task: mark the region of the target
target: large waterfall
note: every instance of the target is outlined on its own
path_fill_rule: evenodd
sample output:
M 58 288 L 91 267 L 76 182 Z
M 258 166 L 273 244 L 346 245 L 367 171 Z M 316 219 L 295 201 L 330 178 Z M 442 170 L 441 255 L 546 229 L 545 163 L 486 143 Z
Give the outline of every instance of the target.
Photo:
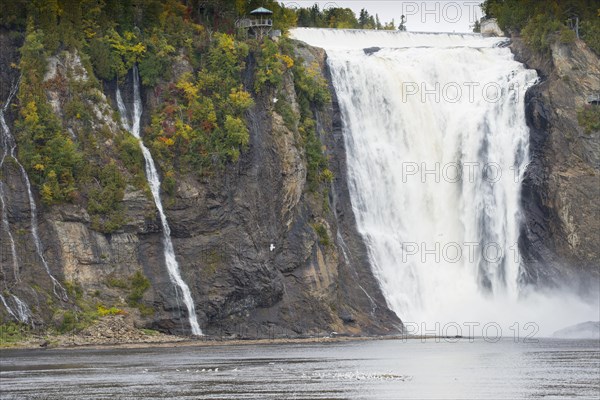
M 528 307 L 538 299 L 525 306 L 519 289 L 520 259 L 518 252 L 520 185 L 528 160 L 529 135 L 525 120 L 524 99 L 526 89 L 537 81 L 537 74 L 515 61 L 503 38 L 487 38 L 472 34 L 416 34 L 400 32 L 314 29 L 292 30 L 293 37 L 326 50 L 333 83 L 341 111 L 351 199 L 359 230 L 366 242 L 372 267 L 389 305 L 405 322 L 422 331 L 469 321 L 487 321 L 510 327 L 513 322 L 537 321 L 543 313 Z M 559 322 L 559 326 L 583 317 L 575 312 Z
M 154 161 L 150 152 L 141 139 L 140 130 L 141 126 L 142 106 L 139 87 L 139 78 L 137 67 L 134 67 L 133 74 L 133 102 L 132 123 L 130 124 L 128 120 L 127 111 L 118 86 L 116 93 L 117 102 L 123 126 L 138 140 L 145 162 L 145 171 L 148 183 L 157 209 L 161 220 L 165 261 L 170 279 L 175 286 L 181 293 L 183 301 L 187 309 L 192 335 L 203 335 L 198 323 L 193 300 L 190 289 L 182 278 L 170 235 L 171 231 L 165 214 L 160 196 L 160 179 Z

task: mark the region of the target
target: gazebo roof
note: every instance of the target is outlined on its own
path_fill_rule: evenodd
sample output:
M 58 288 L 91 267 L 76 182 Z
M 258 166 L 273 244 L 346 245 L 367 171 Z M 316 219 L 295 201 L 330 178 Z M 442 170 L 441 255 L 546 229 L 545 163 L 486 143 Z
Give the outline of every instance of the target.
M 273 12 L 263 7 L 260 7 L 250 12 L 251 15 L 256 15 L 269 14 L 273 14 Z

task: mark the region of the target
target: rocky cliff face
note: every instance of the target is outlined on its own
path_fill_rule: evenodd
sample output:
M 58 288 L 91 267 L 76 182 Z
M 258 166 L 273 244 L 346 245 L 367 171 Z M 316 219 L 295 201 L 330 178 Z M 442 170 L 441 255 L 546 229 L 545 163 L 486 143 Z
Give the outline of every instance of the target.
M 246 117 L 250 133 L 250 144 L 237 163 L 231 164 L 216 176 L 200 179 L 194 175 L 180 175 L 173 193 L 163 198 L 183 279 L 190 287 L 202 329 L 209 334 L 264 336 L 279 334 L 297 335 L 331 331 L 359 334 L 381 334 L 399 332 L 402 323 L 388 308 L 370 269 L 364 244 L 356 230 L 345 179 L 345 157 L 336 99 L 316 114 L 318 132 L 330 159 L 330 166 L 335 178 L 326 196 L 308 191 L 306 159 L 298 134 L 289 129 L 276 112 L 271 97 L 258 96 Z M 24 185 L 13 165 L 7 164 L 2 168 L 2 179 L 9 188 L 6 209 L 11 232 L 19 232 L 23 238 L 17 242 L 20 276 L 18 280 L 11 277 L 8 268 L 11 262 L 6 230 L 2 232 L 2 280 L 5 297 L 14 294 L 30 306 L 35 324 L 59 325 L 69 312 L 80 313 L 82 308 L 99 305 L 118 306 L 135 316 L 138 325 L 175 333 L 189 333 L 186 316 L 166 272 L 158 215 L 147 190 L 127 184 L 122 202 L 125 222 L 117 231 L 106 235 L 95 228 L 93 218 L 79 202 L 42 207 L 39 194 L 35 193 L 39 209 L 39 229 L 45 257 L 52 273 L 69 291 L 69 300 L 52 297 L 52 284 L 37 258 L 28 237 L 30 208 L 26 200 Z M 94 111 L 91 126 L 81 126 L 65 115 L 59 86 L 47 85 L 46 94 L 54 112 L 76 141 L 92 139 L 101 153 L 116 154 L 115 143 L 125 134 L 116 112 L 115 83 L 108 82 L 90 104 Z M 57 78 L 84 81 L 90 79 L 77 53 L 66 53 L 48 60 L 47 83 Z M 309 63 L 316 61 L 327 76 L 324 52 L 298 44 L 295 50 Z M 150 288 L 143 292 L 137 308 L 127 304 L 135 288 L 132 282 L 139 272 L 149 280 Z M 143 119 L 147 125 L 152 109 L 160 104 L 160 97 L 145 87 L 142 93 L 145 107 Z M 293 78 L 289 72 L 284 78 L 284 93 L 296 108 Z M 6 98 L 10 80 L 19 75 L 16 70 L 8 76 L 2 75 L 2 99 Z M 7 71 L 7 65 L 18 62 L 16 50 L 2 57 L 2 71 Z M 122 91 L 126 103 L 131 101 L 131 79 L 127 79 Z M 174 77 L 190 67 L 180 60 L 174 63 Z M 0 305 L 0 322 L 14 318 Z M 247 86 L 252 87 L 253 63 L 249 60 Z M 8 109 L 7 119 L 10 126 L 14 117 Z
M 549 56 L 533 55 L 519 37 L 513 38 L 512 49 L 518 60 L 537 70 L 541 78 L 541 83 L 529 89 L 526 95 L 527 119 L 531 134 L 530 151 L 531 162 L 527 169 L 523 187 L 522 203 L 524 214 L 524 223 L 519 246 L 527 264 L 525 282 L 546 285 L 564 284 L 585 290 L 598 285 L 600 258 L 600 172 L 600 148 L 598 131 L 588 133 L 578 124 L 577 113 L 585 104 L 587 95 L 600 91 L 600 60 L 582 41 L 578 40 L 571 44 L 554 43 Z
M 318 134 L 335 177 L 327 190 L 308 190 L 306 155 L 299 136 L 276 111 L 272 95 L 259 95 L 246 117 L 250 133 L 249 148 L 217 175 L 201 179 L 193 174 L 180 174 L 172 194 L 162 193 L 183 278 L 190 287 L 202 329 L 207 334 L 256 336 L 312 334 L 327 331 L 361 334 L 386 334 L 400 331 L 402 322 L 389 310 L 369 266 L 365 244 L 356 229 L 347 186 L 344 144 L 339 110 L 332 87 L 332 100 L 322 111 L 314 110 Z M 165 268 L 160 222 L 152 199 L 144 185 L 126 185 L 121 203 L 124 219 L 121 228 L 109 234 L 104 234 L 79 198 L 69 204 L 42 206 L 40 193 L 35 191 L 42 256 L 47 260 L 47 271 L 32 239 L 32 220 L 26 185 L 17 163 L 9 157 L 2 165 L 1 176 L 4 194 L 1 212 L 7 217 L 0 231 L 0 282 L 4 304 L 0 304 L 0 322 L 17 319 L 20 311 L 29 312 L 34 325 L 57 326 L 99 305 L 120 307 L 133 315 L 137 325 L 175 333 L 188 333 L 187 317 Z M 516 58 L 538 71 L 543 81 L 526 93 L 527 119 L 531 130 L 530 161 L 523 184 L 524 223 L 519 246 L 526 263 L 525 283 L 554 286 L 563 282 L 575 286 L 598 281 L 600 257 L 599 171 L 600 161 L 599 132 L 585 133 L 577 122 L 577 110 L 584 105 L 586 94 L 600 90 L 599 59 L 580 42 L 569 45 L 554 44 L 550 58 L 532 55 L 517 37 L 512 45 Z M 120 125 L 115 98 L 115 82 L 104 82 L 102 88 L 84 100 L 92 111 L 89 126 L 66 114 L 64 99 L 75 96 L 64 82 L 86 83 L 92 78 L 77 53 L 63 53 L 49 59 L 44 88 L 50 106 L 74 141 L 95 147 L 97 153 L 118 160 L 117 143 L 127 134 Z M 17 76 L 19 36 L 2 33 L 0 37 L 0 97 L 4 103 Z M 294 42 L 296 54 L 308 64 L 318 63 L 324 78 L 329 78 L 324 51 Z M 161 104 L 161 96 L 150 88 L 143 88 L 144 124 L 149 124 L 151 111 Z M 297 111 L 294 77 L 287 71 L 281 93 Z M 173 61 L 173 79 L 192 68 L 183 58 Z M 17 109 L 10 106 L 4 112 L 9 128 L 13 128 Z M 253 59 L 248 60 L 245 87 L 253 87 Z M 126 103 L 131 103 L 131 76 L 121 88 Z M 68 290 L 67 300 L 57 293 L 52 275 Z M 118 166 L 132 182 L 132 174 L 122 162 Z M 149 285 L 139 284 L 139 276 L 146 277 Z M 136 295 L 135 307 L 129 300 Z

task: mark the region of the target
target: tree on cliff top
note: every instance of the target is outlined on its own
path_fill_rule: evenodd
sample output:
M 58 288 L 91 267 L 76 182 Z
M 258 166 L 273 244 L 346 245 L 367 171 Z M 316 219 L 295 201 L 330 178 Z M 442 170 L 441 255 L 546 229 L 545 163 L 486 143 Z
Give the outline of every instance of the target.
M 509 33 L 521 34 L 527 43 L 535 50 L 539 52 L 547 52 L 550 44 L 559 37 L 556 33 L 561 32 L 561 40 L 565 41 L 570 35 L 562 33 L 569 29 L 567 24 L 570 19 L 578 18 L 580 22 L 580 36 L 596 53 L 600 54 L 600 11 L 597 0 L 555 0 L 542 2 L 535 0 L 485 0 L 481 6 L 486 18 L 496 18 L 500 28 Z

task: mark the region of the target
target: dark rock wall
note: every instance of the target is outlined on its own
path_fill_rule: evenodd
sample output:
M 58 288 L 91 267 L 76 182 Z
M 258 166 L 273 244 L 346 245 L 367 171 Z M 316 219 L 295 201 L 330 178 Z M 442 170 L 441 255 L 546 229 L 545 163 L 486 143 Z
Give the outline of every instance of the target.
M 525 282 L 550 286 L 565 285 L 575 288 L 584 293 L 592 289 L 597 290 L 600 277 L 600 162 L 600 132 L 585 133 L 577 121 L 577 112 L 585 105 L 587 95 L 600 90 L 600 59 L 580 40 L 572 44 L 553 44 L 550 55 L 542 56 L 532 54 L 519 37 L 515 37 L 511 46 L 517 60 L 538 71 L 542 82 L 528 90 L 526 97 L 527 123 L 530 129 L 530 162 L 523 184 L 522 202 L 524 218 L 520 240 L 520 250 L 526 262 Z
M 326 150 L 335 178 L 325 196 L 307 190 L 305 154 L 298 135 L 286 127 L 270 96 L 260 96 L 247 115 L 251 144 L 238 161 L 214 177 L 201 179 L 192 175 L 179 176 L 175 194 L 163 198 L 182 275 L 192 291 L 202 329 L 208 334 L 262 336 L 276 334 L 300 335 L 331 331 L 359 334 L 386 334 L 400 331 L 402 322 L 389 309 L 369 266 L 366 246 L 357 230 L 348 192 L 342 124 L 335 94 L 331 88 L 333 101 L 315 114 L 319 136 Z M 525 283 L 539 285 L 567 284 L 581 287 L 599 281 L 600 215 L 598 200 L 600 196 L 598 131 L 586 135 L 577 123 L 576 112 L 584 104 L 587 93 L 600 90 L 599 59 L 580 42 L 570 45 L 554 45 L 551 57 L 533 56 L 517 37 L 511 45 L 516 58 L 539 72 L 543 80 L 526 93 L 527 121 L 531 131 L 530 163 L 523 184 L 523 223 L 520 248 L 526 263 Z M 19 278 L 14 278 L 5 233 L 1 232 L 2 293 L 13 293 L 27 301 L 33 311 L 36 324 L 59 323 L 63 310 L 76 310 L 78 300 L 126 306 L 127 291 L 113 282 L 127 282 L 136 271 L 142 271 L 152 284 L 141 302 L 154 312 L 141 314 L 136 308 L 128 309 L 139 326 L 159 328 L 168 332 L 188 332 L 187 320 L 166 272 L 158 216 L 149 195 L 143 191 L 128 186 L 124 200 L 127 222 L 120 231 L 107 235 L 93 230 L 85 209 L 76 203 L 43 208 L 37 193 L 41 239 L 51 271 L 61 282 L 77 287 L 81 293 L 65 302 L 52 295 L 52 284 L 35 252 L 30 236 L 30 211 L 24 184 L 14 163 L 6 163 L 0 175 L 7 188 L 7 209 L 20 260 Z M 0 93 L 4 100 L 17 73 L 19 38 L 0 33 Z M 326 78 L 330 78 L 324 51 L 295 43 L 297 53 L 309 64 L 317 62 Z M 95 123 L 116 135 L 124 135 L 112 113 L 98 114 Z M 151 90 L 143 90 L 145 124 L 161 99 Z M 115 83 L 104 84 L 106 98 L 96 106 L 115 110 Z M 297 110 L 293 77 L 286 74 L 283 92 Z M 49 69 L 78 67 L 77 56 L 69 56 Z M 324 225 L 331 244 L 322 244 L 312 225 Z M 129 78 L 121 89 L 126 102 L 131 100 L 131 82 Z M 182 59 L 173 63 L 175 75 L 190 68 Z M 253 62 L 249 60 L 245 84 L 252 88 Z M 0 320 L 10 320 L 4 307 L 0 306 Z M 6 119 L 12 127 L 13 111 L 9 109 Z M 110 140 L 101 144 L 112 152 Z M 55 104 L 57 115 L 61 115 L 60 104 Z
M 370 269 L 364 244 L 356 230 L 345 179 L 345 152 L 336 100 L 315 115 L 320 137 L 327 149 L 335 179 L 325 199 L 322 192 L 312 193 L 307 189 L 305 155 L 299 136 L 286 127 L 281 116 L 275 112 L 271 96 L 256 97 L 255 105 L 246 115 L 250 133 L 250 145 L 237 162 L 215 176 L 201 179 L 191 174 L 179 176 L 175 193 L 162 199 L 172 232 L 172 238 L 183 278 L 192 291 L 201 328 L 208 334 L 262 336 L 277 334 L 298 335 L 332 331 L 355 334 L 382 334 L 398 332 L 402 323 L 388 308 Z M 90 217 L 80 203 L 43 207 L 37 194 L 40 211 L 40 231 L 45 253 L 54 276 L 80 290 L 65 303 L 52 297 L 51 282 L 37 267 L 22 264 L 22 270 L 31 272 L 17 287 L 10 283 L 8 289 L 31 304 L 44 303 L 50 306 L 32 307 L 37 324 L 59 323 L 64 310 L 77 310 L 77 302 L 122 306 L 134 316 L 138 325 L 175 333 L 189 332 L 186 315 L 166 272 L 158 215 L 151 199 L 143 190 L 127 187 L 124 200 L 127 224 L 113 234 L 103 234 L 91 228 Z M 141 314 L 138 309 L 127 307 L 128 288 L 124 288 L 136 271 L 140 271 L 150 280 L 151 288 L 145 292 L 142 303 L 154 312 Z M 23 187 L 12 168 L 6 167 L 2 177 L 16 189 L 9 197 L 11 214 L 21 215 L 26 222 L 29 217 L 29 207 L 23 197 Z M 162 101 L 154 91 L 144 88 L 142 95 L 144 102 L 143 123 L 148 124 L 152 111 Z M 66 75 L 82 77 L 74 72 L 79 63 L 78 56 L 70 54 L 50 64 L 50 76 L 58 67 L 71 71 Z M 95 125 L 102 125 L 115 136 L 124 134 L 112 112 L 96 116 Z M 310 62 L 317 61 L 327 75 L 325 55 L 321 50 L 298 46 L 298 52 Z M 105 99 L 96 106 L 115 110 L 115 82 L 104 83 Z M 285 75 L 284 93 L 296 109 L 293 76 Z M 321 244 L 313 226 L 317 223 L 326 227 L 331 244 Z M 120 87 L 125 103 L 131 108 L 131 77 Z M 190 68 L 184 60 L 174 60 L 174 77 Z M 250 58 L 245 84 L 252 88 L 253 63 Z M 18 253 L 32 252 L 30 244 L 19 244 Z M 9 320 L 5 309 L 0 305 L 0 319 Z M 62 117 L 60 102 L 54 102 L 55 112 Z M 106 141 L 106 152 L 114 151 Z M 15 52 L 10 62 L 18 63 Z M 49 100 L 54 100 L 53 93 L 48 92 Z

